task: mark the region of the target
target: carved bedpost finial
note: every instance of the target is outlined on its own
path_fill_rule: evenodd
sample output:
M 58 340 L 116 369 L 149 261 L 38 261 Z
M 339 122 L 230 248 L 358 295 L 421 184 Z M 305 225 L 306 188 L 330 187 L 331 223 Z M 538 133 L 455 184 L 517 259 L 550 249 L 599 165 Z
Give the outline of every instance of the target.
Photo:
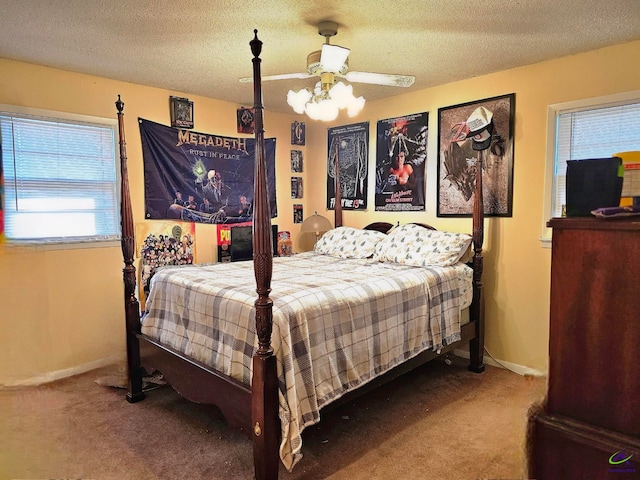
M 118 113 L 123 113 L 124 103 L 121 99 L 120 94 L 118 94 L 118 99 L 115 103 Z
M 254 28 L 254 39 L 250 42 L 251 50 L 254 56 L 254 57 L 258 57 L 260 55 L 263 43 L 259 40 L 257 36 L 258 30 Z

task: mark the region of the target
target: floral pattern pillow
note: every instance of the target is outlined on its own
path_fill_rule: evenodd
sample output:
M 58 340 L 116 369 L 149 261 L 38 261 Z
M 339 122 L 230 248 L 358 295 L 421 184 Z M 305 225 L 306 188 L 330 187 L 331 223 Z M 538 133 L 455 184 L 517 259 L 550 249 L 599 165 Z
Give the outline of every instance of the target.
M 469 247 L 472 237 L 467 234 L 430 230 L 415 224 L 407 224 L 398 227 L 391 232 L 384 241 L 377 243 L 373 257 L 382 262 L 390 262 L 418 266 L 452 266 L 460 260 Z
M 337 227 L 325 233 L 316 243 L 314 247 L 314 252 L 345 258 L 355 258 L 359 259 L 372 257 L 375 250 L 376 244 L 385 239 L 386 235 L 380 232 L 375 231 L 363 230 L 350 227 Z

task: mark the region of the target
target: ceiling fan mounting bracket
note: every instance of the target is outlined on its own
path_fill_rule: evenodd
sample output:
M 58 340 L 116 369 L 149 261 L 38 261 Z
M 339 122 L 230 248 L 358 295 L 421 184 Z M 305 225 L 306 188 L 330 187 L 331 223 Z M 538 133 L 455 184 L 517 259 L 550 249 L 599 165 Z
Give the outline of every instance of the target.
M 318 24 L 318 31 L 319 35 L 324 36 L 327 40 L 331 37 L 336 35 L 338 28 L 338 24 L 334 22 L 328 21 L 323 21 Z

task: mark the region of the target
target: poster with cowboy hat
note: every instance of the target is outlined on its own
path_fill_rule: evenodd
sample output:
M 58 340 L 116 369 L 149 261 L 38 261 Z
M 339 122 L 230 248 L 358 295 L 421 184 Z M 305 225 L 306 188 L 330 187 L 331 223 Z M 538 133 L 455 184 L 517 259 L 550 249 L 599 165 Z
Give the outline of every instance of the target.
M 484 212 L 486 216 L 512 217 L 513 192 L 514 134 L 515 110 L 515 93 L 504 95 L 442 108 L 438 109 L 438 169 L 437 216 L 471 216 L 473 210 L 476 167 L 480 158 L 482 167 Z

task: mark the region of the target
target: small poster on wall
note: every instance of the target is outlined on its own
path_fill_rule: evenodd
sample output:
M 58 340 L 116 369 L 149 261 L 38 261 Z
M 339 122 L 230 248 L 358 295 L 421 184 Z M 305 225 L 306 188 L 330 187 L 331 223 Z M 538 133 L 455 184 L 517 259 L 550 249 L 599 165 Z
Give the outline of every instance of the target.
M 303 173 L 303 154 L 301 150 L 291 150 L 291 173 Z
M 303 222 L 303 205 L 301 204 L 294 204 L 293 207 L 293 220 L 294 224 L 298 224 Z
M 303 198 L 303 181 L 302 177 L 292 177 L 291 180 L 291 198 L 300 199 L 298 198 Z
M 327 209 L 335 209 L 335 188 L 336 178 L 339 178 L 339 185 L 341 197 L 342 208 L 346 210 L 365 210 L 367 206 L 368 153 L 369 141 L 369 121 L 361 123 L 331 128 L 328 129 L 327 185 Z
M 291 145 L 305 145 L 305 122 L 296 122 L 291 123 Z
M 242 107 L 237 110 L 237 132 L 245 134 L 253 134 L 255 126 L 254 120 L 254 113 L 253 109 L 249 108 Z
M 425 211 L 425 168 L 427 160 L 428 112 L 424 112 L 377 121 L 376 183 L 375 206 L 375 211 Z

